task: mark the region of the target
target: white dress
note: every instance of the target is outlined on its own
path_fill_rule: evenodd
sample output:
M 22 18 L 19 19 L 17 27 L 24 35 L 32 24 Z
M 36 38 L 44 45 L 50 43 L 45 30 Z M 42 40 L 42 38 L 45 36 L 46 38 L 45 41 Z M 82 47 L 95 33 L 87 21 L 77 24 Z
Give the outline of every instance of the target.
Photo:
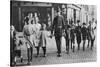
M 46 47 L 47 41 L 47 33 L 46 35 L 47 31 L 46 30 L 42 30 L 41 33 L 41 37 L 40 42 L 41 40 L 41 45 L 42 47 Z
M 41 24 L 37 23 L 35 24 L 36 30 L 36 36 L 35 43 L 35 47 L 36 47 L 40 46 L 40 42 L 41 34 L 40 28 L 41 30 Z

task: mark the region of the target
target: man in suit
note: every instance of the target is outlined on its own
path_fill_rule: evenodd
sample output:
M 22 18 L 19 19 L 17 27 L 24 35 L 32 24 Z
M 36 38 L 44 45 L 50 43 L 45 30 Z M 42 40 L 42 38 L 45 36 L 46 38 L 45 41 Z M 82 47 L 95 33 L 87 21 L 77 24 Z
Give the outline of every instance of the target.
M 53 23 L 53 24 L 51 33 L 52 35 L 54 30 L 55 41 L 56 39 L 57 51 L 58 55 L 56 56 L 60 57 L 61 55 L 61 44 L 62 32 L 64 28 L 65 25 L 63 16 L 61 15 L 61 11 L 59 7 L 57 10 L 57 16 L 54 18 Z

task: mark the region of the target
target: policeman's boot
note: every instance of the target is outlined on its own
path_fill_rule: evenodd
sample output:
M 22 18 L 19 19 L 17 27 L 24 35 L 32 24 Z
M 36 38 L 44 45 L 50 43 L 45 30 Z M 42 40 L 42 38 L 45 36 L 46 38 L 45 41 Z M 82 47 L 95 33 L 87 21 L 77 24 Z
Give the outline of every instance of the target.
M 43 57 L 46 57 L 46 47 L 42 47 L 43 51 L 43 55 L 44 53 Z
M 57 57 L 61 57 L 61 53 L 59 53 L 58 52 Z
M 57 55 L 57 57 L 61 57 L 61 50 L 59 48 Z

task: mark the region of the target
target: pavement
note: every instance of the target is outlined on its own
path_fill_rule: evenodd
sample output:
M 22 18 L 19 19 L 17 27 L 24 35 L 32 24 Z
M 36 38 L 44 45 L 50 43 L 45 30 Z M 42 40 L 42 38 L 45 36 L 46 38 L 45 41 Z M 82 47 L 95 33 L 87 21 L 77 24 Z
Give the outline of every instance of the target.
M 93 62 L 97 60 L 97 53 L 96 49 L 97 51 L 96 46 L 96 39 L 95 41 L 93 50 L 90 50 L 90 48 L 87 48 L 87 40 L 85 46 L 86 50 L 84 52 L 82 49 L 82 43 L 83 43 L 82 41 L 80 46 L 81 48 L 78 52 L 77 48 L 77 44 L 75 39 L 75 52 L 73 53 L 70 47 L 69 54 L 66 54 L 66 49 L 65 51 L 66 48 L 65 43 L 66 45 L 65 39 L 66 38 L 62 37 L 62 56 L 61 57 L 57 57 L 57 51 L 56 44 L 54 36 L 51 40 L 51 38 L 47 38 L 47 56 L 45 57 L 41 57 L 43 56 L 43 52 L 41 48 L 40 50 L 40 54 L 39 57 L 35 57 L 36 55 L 36 50 L 37 49 L 33 48 L 33 59 L 31 65 L 41 65 L 56 64 L 60 64 L 73 63 L 88 62 Z M 17 65 L 20 66 L 22 65 L 23 67 L 25 65 L 26 67 L 27 59 L 27 52 L 26 47 L 27 46 L 23 45 L 23 49 L 21 51 L 21 55 L 22 55 L 24 59 L 22 63 L 21 64 L 19 60 L 17 61 Z

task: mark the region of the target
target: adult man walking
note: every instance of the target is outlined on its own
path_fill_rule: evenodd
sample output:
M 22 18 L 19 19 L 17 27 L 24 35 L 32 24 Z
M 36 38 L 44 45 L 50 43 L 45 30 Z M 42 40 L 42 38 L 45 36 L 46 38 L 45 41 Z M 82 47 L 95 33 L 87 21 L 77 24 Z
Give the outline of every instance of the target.
M 53 23 L 52 30 L 51 34 L 53 34 L 53 30 L 54 30 L 54 34 L 56 42 L 57 47 L 57 51 L 58 55 L 56 56 L 60 57 L 61 55 L 61 42 L 62 32 L 64 28 L 65 25 L 63 16 L 61 16 L 61 12 L 59 7 L 57 10 L 57 16 L 54 18 Z

